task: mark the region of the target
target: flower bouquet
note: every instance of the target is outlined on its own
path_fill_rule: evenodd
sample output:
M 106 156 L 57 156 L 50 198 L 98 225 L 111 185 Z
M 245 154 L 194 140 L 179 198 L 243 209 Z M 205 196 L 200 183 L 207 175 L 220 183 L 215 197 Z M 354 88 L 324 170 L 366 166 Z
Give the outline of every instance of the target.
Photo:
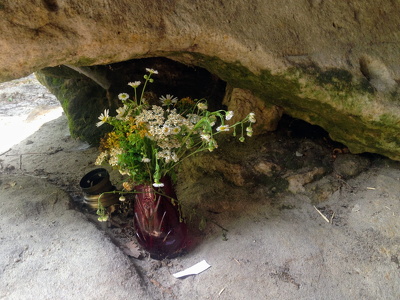
M 111 125 L 113 129 L 101 140 L 100 147 L 101 152 L 96 161 L 97 166 L 106 163 L 117 168 L 122 175 L 126 175 L 127 179 L 123 184 L 121 200 L 125 200 L 124 193 L 136 193 L 135 214 L 136 227 L 144 227 L 147 234 L 138 235 L 139 241 L 146 242 L 152 237 L 160 236 L 167 219 L 165 212 L 156 218 L 156 211 L 168 198 L 176 205 L 176 195 L 166 192 L 172 188 L 169 179 L 174 175 L 177 165 L 185 159 L 202 151 L 212 151 L 218 147 L 215 137 L 219 133 L 230 131 L 243 142 L 246 136 L 253 136 L 252 124 L 256 122 L 254 113 L 250 113 L 242 120 L 233 124 L 229 124 L 234 112 L 222 110 L 209 111 L 206 99 L 178 98 L 168 94 L 159 98 L 160 103 L 154 104 L 146 100 L 145 93 L 146 87 L 154 81 L 153 76 L 159 73 L 155 70 L 147 68 L 143 85 L 141 89 L 142 82 L 138 81 L 128 83 L 132 88 L 132 97 L 126 93 L 122 93 L 117 96 L 123 105 L 117 109 L 115 116 L 110 116 L 108 108 L 101 114 L 97 126 L 107 123 Z M 99 220 L 107 220 L 104 208 L 99 206 Z M 146 198 L 144 202 L 139 203 L 139 198 Z M 167 237 L 173 233 L 167 233 Z

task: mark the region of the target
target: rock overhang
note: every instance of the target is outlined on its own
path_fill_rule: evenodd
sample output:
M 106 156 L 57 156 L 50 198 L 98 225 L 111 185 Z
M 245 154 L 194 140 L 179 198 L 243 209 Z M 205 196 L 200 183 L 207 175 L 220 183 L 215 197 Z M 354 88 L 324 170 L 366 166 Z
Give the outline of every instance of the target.
M 229 6 L 216 0 L 201 5 L 185 0 L 169 2 L 121 1 L 117 3 L 106 1 L 90 1 L 86 2 L 47 0 L 34 3 L 26 1 L 24 8 L 11 1 L 4 1 L 0 9 L 3 16 L 0 26 L 3 30 L 2 59 L 0 66 L 0 80 L 5 80 L 20 77 L 43 68 L 66 64 L 77 66 L 107 65 L 147 57 L 166 57 L 183 63 L 202 67 L 219 77 L 230 85 L 251 91 L 269 105 L 278 105 L 288 114 L 325 128 L 334 140 L 344 143 L 353 153 L 370 152 L 379 153 L 396 160 L 400 159 L 400 140 L 399 135 L 400 119 L 398 78 L 400 78 L 399 55 L 393 46 L 399 43 L 398 27 L 399 22 L 391 1 L 339 3 L 332 1 L 289 1 L 284 6 L 278 1 L 234 1 Z M 30 19 L 24 12 L 30 12 Z

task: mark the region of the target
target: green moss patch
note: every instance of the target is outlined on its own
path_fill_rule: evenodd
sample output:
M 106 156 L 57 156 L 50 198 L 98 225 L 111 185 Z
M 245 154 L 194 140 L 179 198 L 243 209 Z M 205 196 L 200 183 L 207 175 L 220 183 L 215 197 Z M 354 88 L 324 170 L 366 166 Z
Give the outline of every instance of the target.
M 371 152 L 381 154 L 400 161 L 400 150 L 398 146 L 400 142 L 400 108 L 387 105 L 377 98 L 372 87 L 365 78 L 356 78 L 346 70 L 335 68 L 323 70 L 314 65 L 302 65 L 291 68 L 279 74 L 273 74 L 268 70 L 263 70 L 257 74 L 253 73 L 238 62 L 230 63 L 225 62 L 216 57 L 208 57 L 200 54 L 186 53 L 192 56 L 198 65 L 207 69 L 235 87 L 251 90 L 256 95 L 267 103 L 283 107 L 286 113 L 292 116 L 320 126 L 330 133 L 333 139 L 346 145 L 354 153 Z M 391 99 L 383 99 L 389 103 Z
M 107 101 L 106 91 L 101 88 L 91 80 L 80 74 L 66 67 L 57 67 L 55 68 L 47 68 L 36 73 L 38 80 L 50 90 L 57 98 L 60 102 L 67 117 L 71 136 L 84 140 L 93 145 L 98 145 L 100 138 L 109 129 L 104 126 L 99 128 L 95 125 L 98 121 L 98 117 L 105 108 L 109 105 Z

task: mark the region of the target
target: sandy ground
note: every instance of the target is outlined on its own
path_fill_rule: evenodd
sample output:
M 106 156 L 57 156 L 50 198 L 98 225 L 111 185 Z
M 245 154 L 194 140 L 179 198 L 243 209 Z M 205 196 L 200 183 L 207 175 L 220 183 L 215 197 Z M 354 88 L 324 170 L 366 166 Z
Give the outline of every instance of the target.
M 400 299 L 400 200 L 400 164 L 381 157 L 368 158 L 368 164 L 362 165 L 365 160 L 348 160 L 347 165 L 355 161 L 359 171 L 335 181 L 332 173 L 326 174 L 315 182 L 299 187 L 294 181 L 289 191 L 272 196 L 262 184 L 241 200 L 219 208 L 218 213 L 211 210 L 206 227 L 197 245 L 183 256 L 171 260 L 157 261 L 142 255 L 137 259 L 124 254 L 122 241 L 135 240 L 126 231 L 122 239 L 122 229 L 98 222 L 94 216 L 81 205 L 82 197 L 79 187 L 79 179 L 93 168 L 97 150 L 70 137 L 65 116 L 61 112 L 56 100 L 31 77 L 0 85 L 0 111 L 1 141 L 7 141 L 20 136 L 9 144 L 3 143 L 0 158 L 0 299 Z M 198 275 L 177 279 L 171 275 L 190 266 L 205 259 L 212 267 Z M 40 119 L 45 122 L 39 129 L 24 136 L 16 131 L 18 126 L 34 130 L 33 123 Z M 226 183 L 225 204 L 236 197 L 229 194 L 229 185 Z M 339 173 L 341 165 L 335 164 L 335 170 Z M 321 188 L 325 193 L 321 201 Z

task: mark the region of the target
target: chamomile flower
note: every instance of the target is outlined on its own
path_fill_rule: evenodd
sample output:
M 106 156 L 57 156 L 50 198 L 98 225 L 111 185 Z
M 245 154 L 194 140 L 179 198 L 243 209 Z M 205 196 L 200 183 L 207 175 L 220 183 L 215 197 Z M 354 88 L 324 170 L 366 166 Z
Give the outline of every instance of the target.
M 171 133 L 177 135 L 175 134 L 179 134 L 181 131 L 181 127 L 177 126 L 172 128 L 171 129 Z
M 174 95 L 167 94 L 166 96 L 162 96 L 159 98 L 162 104 L 162 106 L 168 106 L 174 104 L 176 104 L 178 100 L 178 98 L 173 96 Z
M 108 221 L 108 216 L 106 215 L 102 216 L 99 216 L 98 219 L 99 222 L 104 222 Z
M 210 123 L 209 124 L 212 128 L 216 123 L 217 119 L 215 115 L 211 115 L 213 116 L 210 116 L 208 120 L 209 120 Z
M 214 149 L 218 148 L 218 145 L 215 139 L 210 139 L 208 146 L 208 149 L 211 153 Z
M 251 137 L 253 135 L 253 131 L 252 127 L 247 127 L 246 130 L 247 136 Z
M 123 170 L 119 169 L 119 173 L 122 175 L 129 175 L 129 172 L 127 170 Z
M 204 133 L 200 135 L 201 139 L 207 142 L 209 142 L 211 138 L 210 134 L 209 134 Z
M 132 82 L 130 82 L 127 84 L 133 88 L 137 88 L 141 83 L 141 81 L 136 81 Z
M 195 124 L 200 120 L 200 116 L 196 114 L 187 114 L 187 116 L 186 116 L 188 120 L 191 124 Z
M 155 188 L 160 187 L 164 187 L 164 184 L 159 182 L 155 182 L 154 184 L 153 182 L 153 187 L 157 187 Z
M 109 118 L 109 109 L 105 109 L 104 112 L 97 118 L 101 121 L 96 123 L 96 126 L 99 127 L 105 123 L 106 123 Z
M 202 103 L 198 103 L 197 106 L 200 110 L 207 110 L 208 107 L 206 103 L 200 102 Z
M 234 112 L 232 111 L 228 111 L 225 116 L 226 121 L 227 120 L 231 120 L 234 114 Z
M 127 107 L 125 104 L 124 106 L 120 107 L 117 109 L 116 110 L 117 114 L 116 119 L 121 120 L 122 120 L 125 114 Z
M 252 123 L 256 123 L 255 113 L 254 112 L 250 112 L 248 116 L 249 116 L 249 122 Z
M 119 99 L 123 101 L 129 99 L 129 94 L 125 93 L 120 93 L 118 96 Z
M 147 163 L 151 162 L 150 161 L 150 159 L 146 157 L 143 157 L 142 160 L 142 162 Z
M 165 135 L 169 135 L 171 132 L 171 127 L 167 125 L 164 125 L 162 128 L 162 133 Z
M 151 74 L 158 74 L 158 71 L 150 68 L 146 68 L 146 71 L 150 73 Z
M 97 158 L 95 162 L 95 165 L 100 165 L 105 161 L 108 156 L 108 153 L 106 152 L 101 152 L 99 156 Z
M 215 129 L 219 132 L 224 131 L 228 131 L 230 130 L 228 125 L 222 125 L 218 127 Z

